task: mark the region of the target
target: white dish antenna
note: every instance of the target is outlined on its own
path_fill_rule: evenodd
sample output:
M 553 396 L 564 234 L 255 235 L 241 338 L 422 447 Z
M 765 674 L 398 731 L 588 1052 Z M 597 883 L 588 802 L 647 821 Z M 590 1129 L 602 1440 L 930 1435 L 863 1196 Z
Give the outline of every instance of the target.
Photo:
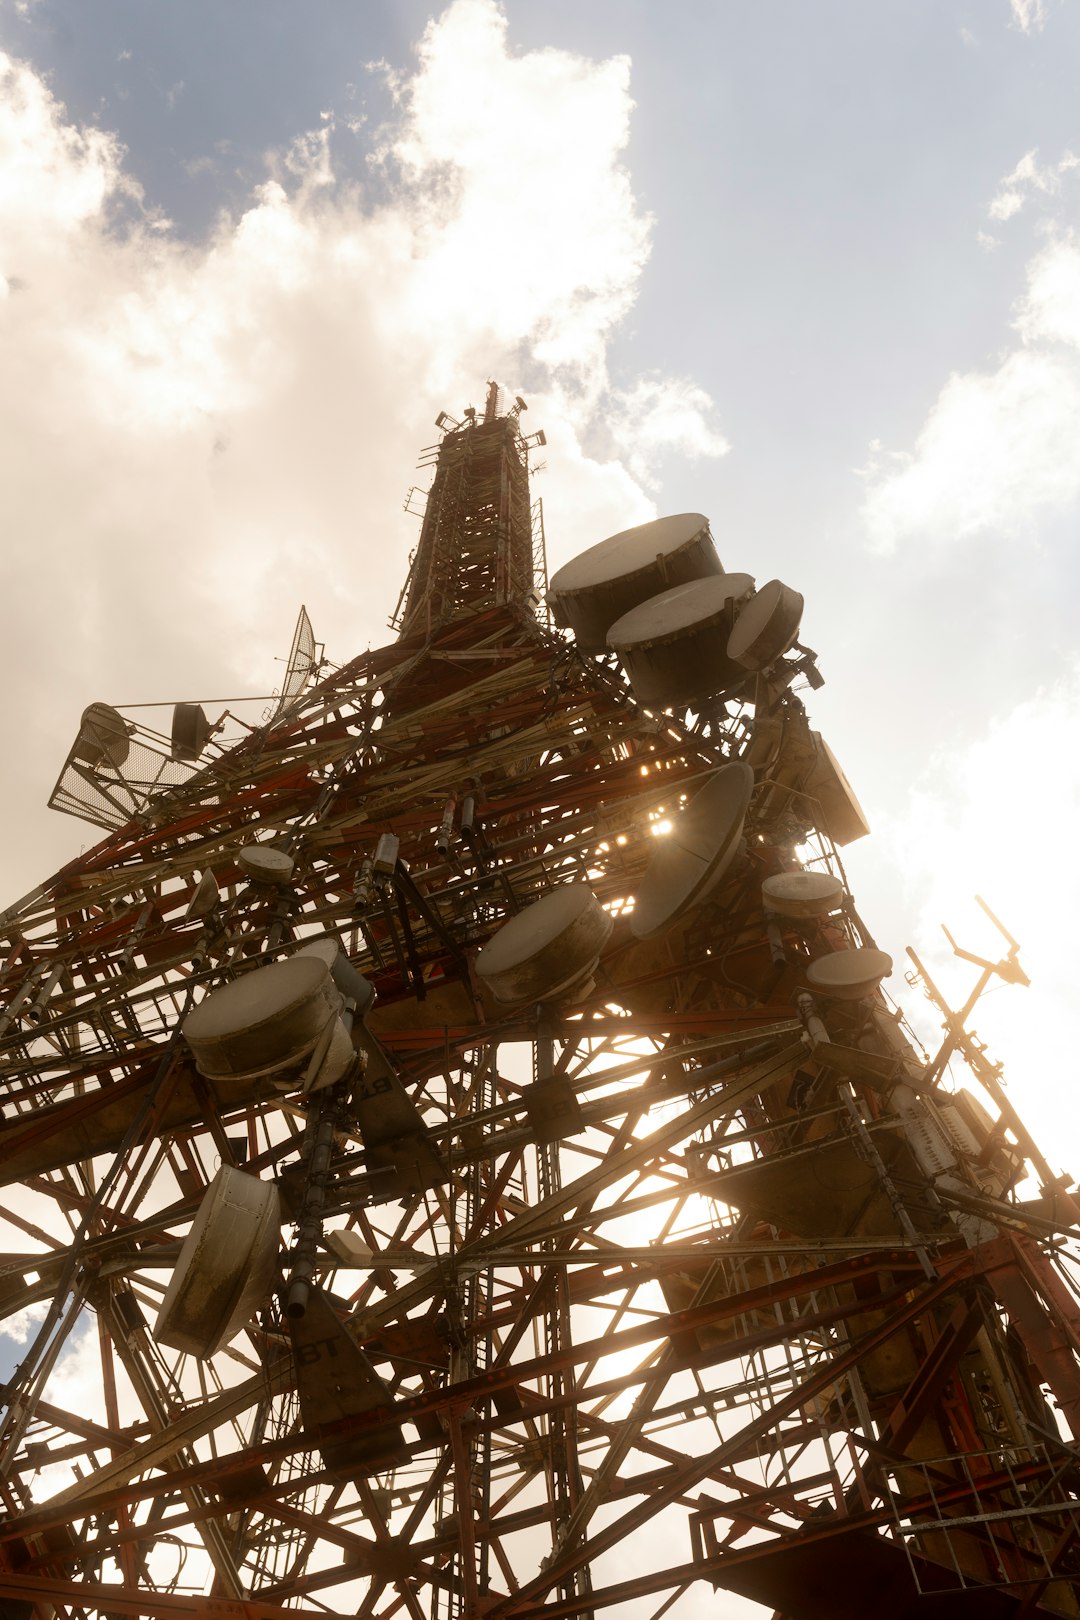
M 835 951 L 813 961 L 806 970 L 806 983 L 817 993 L 827 998 L 839 1000 L 860 1000 L 876 991 L 883 980 L 889 977 L 893 970 L 893 962 L 888 954 L 872 948 L 859 947 Z
M 781 872 L 765 879 L 762 885 L 762 894 L 766 910 L 784 917 L 799 919 L 815 918 L 826 915 L 839 907 L 844 897 L 844 887 L 840 880 L 829 873 L 804 871 Z
M 637 605 L 610 626 L 607 636 L 608 645 L 619 655 L 636 697 L 644 703 L 667 704 L 710 697 L 747 679 L 747 670 L 728 656 L 728 642 L 743 602 L 751 596 L 755 582 L 750 574 L 717 574 L 679 584 Z
M 683 513 L 661 518 L 618 533 L 594 545 L 565 564 L 552 576 L 547 599 L 556 623 L 572 628 L 579 647 L 587 651 L 603 651 L 607 629 L 635 606 L 672 586 L 723 572 L 706 519 L 701 513 Z
M 475 970 L 498 1001 L 508 1004 L 549 1001 L 567 995 L 589 980 L 614 924 L 586 884 L 572 883 L 553 890 L 505 922 L 476 956 Z
M 181 1251 L 160 1311 L 154 1337 L 160 1342 L 205 1360 L 235 1336 L 267 1300 L 276 1278 L 281 1218 L 280 1198 L 275 1184 L 223 1164 L 208 1188 Z

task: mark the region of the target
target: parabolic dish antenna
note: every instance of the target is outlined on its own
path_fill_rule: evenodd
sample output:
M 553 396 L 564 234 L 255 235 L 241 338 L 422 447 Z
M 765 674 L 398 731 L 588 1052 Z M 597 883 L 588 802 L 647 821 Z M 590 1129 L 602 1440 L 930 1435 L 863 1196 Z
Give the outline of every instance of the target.
M 94 702 L 83 711 L 73 756 L 90 767 L 108 767 L 118 771 L 126 761 L 130 750 L 129 727 L 116 709 L 104 703 Z
M 642 524 L 610 536 L 566 563 L 552 576 L 547 599 L 556 623 L 571 628 L 580 647 L 587 651 L 603 650 L 608 628 L 631 608 L 670 587 L 723 572 L 706 520 L 701 513 L 680 513 Z
M 161 1306 L 154 1335 L 159 1342 L 201 1358 L 208 1358 L 240 1331 L 267 1299 L 276 1279 L 281 1217 L 278 1187 L 228 1165 L 221 1165 L 208 1188 L 183 1245 Z
M 840 880 L 829 873 L 804 871 L 787 871 L 765 878 L 761 887 L 765 909 L 781 916 L 792 918 L 817 918 L 835 910 L 843 901 L 844 887 Z
M 316 646 L 312 624 L 305 608 L 302 604 L 294 632 L 281 693 L 273 713 L 281 713 L 299 695 L 310 679 L 316 667 Z
M 845 845 L 867 834 L 869 826 L 865 813 L 833 752 L 820 733 L 811 731 L 810 735 L 815 749 L 816 759 L 812 770 L 805 784 L 805 792 L 817 801 L 824 819 L 824 829 L 836 844 Z
M 188 1016 L 181 1027 L 199 1072 L 213 1079 L 223 1080 L 297 1070 L 313 1051 L 342 1006 L 326 962 L 314 955 L 298 954 L 245 973 L 210 993 Z
M 171 727 L 171 753 L 174 760 L 191 764 L 198 759 L 206 745 L 212 730 L 210 723 L 201 705 L 194 703 L 179 703 L 174 706 Z
M 210 913 L 218 903 L 220 895 L 219 887 L 212 871 L 207 870 L 202 875 L 189 901 L 185 914 L 185 921 L 204 917 Z
M 710 697 L 747 679 L 747 670 L 729 658 L 726 647 L 742 603 L 753 592 L 754 579 L 746 573 L 716 575 L 678 585 L 633 608 L 612 625 L 606 639 L 621 659 L 637 699 L 661 705 Z
M 804 605 L 804 597 L 775 578 L 762 586 L 742 608 L 727 644 L 727 655 L 736 664 L 749 671 L 764 670 L 784 653 L 797 638 Z
M 650 938 L 668 929 L 694 904 L 702 900 L 726 872 L 736 854 L 754 785 L 753 769 L 740 760 L 724 766 L 714 772 L 677 817 L 672 832 L 657 843 L 637 891 L 630 920 L 631 931 L 638 939 Z
M 574 882 L 555 889 L 504 923 L 475 957 L 475 970 L 499 1001 L 510 1004 L 551 1000 L 592 974 L 614 923 L 586 885 Z
M 892 958 L 886 953 L 872 948 L 859 947 L 830 953 L 811 962 L 806 971 L 806 983 L 817 993 L 828 998 L 840 1000 L 859 1000 L 876 991 L 883 980 L 890 976 L 893 970 Z

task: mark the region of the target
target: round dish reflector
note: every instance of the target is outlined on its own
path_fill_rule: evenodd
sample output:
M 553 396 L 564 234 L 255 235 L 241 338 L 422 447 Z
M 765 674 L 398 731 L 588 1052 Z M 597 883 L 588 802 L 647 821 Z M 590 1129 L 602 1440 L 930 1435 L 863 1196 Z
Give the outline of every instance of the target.
M 883 980 L 891 975 L 893 968 L 892 958 L 886 953 L 872 948 L 859 947 L 846 950 L 835 951 L 813 961 L 807 968 L 806 981 L 814 991 L 828 998 L 843 1000 L 856 1000 L 864 998 L 878 989 Z
M 211 1078 L 224 1079 L 274 1073 L 297 1068 L 313 1049 L 342 1005 L 326 962 L 312 955 L 298 955 L 247 972 L 212 992 L 185 1018 L 182 1031 L 200 1072 Z
M 676 584 L 721 573 L 721 566 L 705 517 L 699 513 L 680 513 L 626 529 L 594 545 L 557 570 L 550 582 L 548 600 L 556 623 L 572 628 L 579 646 L 588 651 L 602 650 L 608 627 L 633 606 Z
M 742 608 L 727 643 L 727 654 L 732 661 L 749 671 L 759 671 L 765 669 L 785 652 L 797 638 L 805 600 L 800 594 L 775 578 L 762 586 Z
M 738 760 L 717 770 L 677 817 L 671 833 L 657 844 L 637 890 L 630 922 L 631 930 L 636 938 L 653 937 L 673 925 L 690 906 L 702 900 L 724 875 L 736 854 L 754 785 L 753 769 Z
M 793 918 L 812 918 L 822 916 L 836 909 L 841 903 L 845 892 L 841 881 L 828 872 L 790 871 L 776 874 L 763 881 L 762 894 L 766 909 L 782 916 Z
M 753 577 L 746 574 L 724 574 L 682 584 L 663 592 L 627 612 L 608 631 L 608 643 L 620 657 L 636 696 L 643 702 L 664 705 L 712 696 L 747 679 L 747 671 L 727 655 L 727 644 L 741 604 L 753 590 Z
M 159 1313 L 154 1337 L 160 1342 L 203 1359 L 211 1356 L 241 1330 L 267 1298 L 276 1278 L 281 1216 L 278 1187 L 228 1165 L 222 1165 L 208 1188 L 183 1245 Z
M 591 975 L 614 924 L 586 884 L 572 883 L 555 889 L 504 923 L 475 957 L 476 971 L 498 1000 L 508 1003 L 548 1001 Z
M 257 881 L 277 885 L 288 882 L 294 870 L 294 859 L 286 852 L 266 844 L 251 844 L 240 848 L 237 857 L 238 863 L 248 876 Z

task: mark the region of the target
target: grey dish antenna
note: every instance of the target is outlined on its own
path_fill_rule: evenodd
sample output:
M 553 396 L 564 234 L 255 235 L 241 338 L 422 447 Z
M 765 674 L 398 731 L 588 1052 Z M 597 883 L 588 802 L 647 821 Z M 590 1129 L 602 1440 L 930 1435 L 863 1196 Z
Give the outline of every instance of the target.
M 334 985 L 345 999 L 354 1003 L 356 1017 L 362 1020 L 374 1003 L 376 995 L 375 989 L 371 982 L 355 968 L 336 937 L 329 935 L 302 946 L 296 954 L 300 956 L 312 956 L 324 962 L 329 968 Z
M 201 919 L 211 913 L 217 905 L 220 897 L 219 887 L 212 871 L 207 870 L 202 875 L 189 901 L 185 914 L 185 920 Z
M 671 587 L 723 572 L 706 519 L 701 513 L 679 513 L 621 531 L 587 549 L 560 568 L 551 579 L 547 598 L 556 623 L 570 628 L 583 651 L 603 651 L 607 629 L 632 608 Z
M 181 1251 L 160 1310 L 155 1333 L 157 1341 L 205 1360 L 241 1331 L 268 1298 L 276 1278 L 282 1212 L 277 1185 L 223 1164 L 208 1188 Z
M 194 763 L 202 753 L 213 730 L 202 706 L 196 703 L 182 702 L 174 705 L 171 728 L 171 753 L 174 760 L 186 763 Z
M 127 760 L 130 749 L 130 733 L 132 729 L 115 708 L 102 702 L 94 702 L 83 711 L 73 757 L 91 767 L 119 770 Z
M 747 679 L 747 670 L 728 656 L 727 647 L 741 604 L 753 593 L 754 581 L 751 575 L 740 573 L 714 575 L 673 586 L 628 611 L 608 629 L 608 645 L 618 654 L 636 697 L 642 702 L 662 706 L 708 698 Z
M 762 586 L 742 608 L 727 643 L 727 654 L 732 661 L 749 671 L 762 671 L 777 660 L 797 639 L 804 603 L 803 596 L 775 578 Z
M 724 875 L 736 855 L 754 784 L 753 770 L 741 760 L 724 766 L 712 774 L 676 819 L 672 832 L 658 842 L 636 893 L 630 920 L 631 933 L 643 940 L 665 932 L 693 905 L 703 900 Z

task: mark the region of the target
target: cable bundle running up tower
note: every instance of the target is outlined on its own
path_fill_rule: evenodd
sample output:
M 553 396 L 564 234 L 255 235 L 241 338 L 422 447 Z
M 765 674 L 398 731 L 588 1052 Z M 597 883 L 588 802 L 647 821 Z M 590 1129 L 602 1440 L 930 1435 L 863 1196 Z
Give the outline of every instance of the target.
M 927 1058 L 881 990 L 893 967 L 856 912 L 839 851 L 868 830 L 855 796 L 799 695 L 822 684 L 796 589 L 727 569 L 700 514 L 679 514 L 611 536 L 558 570 L 539 612 L 545 560 L 519 400 L 506 412 L 492 383 L 482 412 L 440 418 L 432 484 L 392 643 L 325 674 L 304 614 L 282 694 L 258 725 L 235 728 L 187 701 L 159 733 L 107 703 L 86 708 L 55 802 L 107 829 L 106 838 L 2 914 L 0 1305 L 25 1334 L 0 1418 L 0 1616 L 521 1619 L 695 1612 L 712 1588 L 739 1593 L 792 1620 L 1080 1615 L 1078 1212 L 966 1027 L 978 991 L 994 976 L 1023 983 L 1014 941 L 957 1014 L 915 962 L 946 1023 L 941 1051 Z M 128 766 L 134 744 L 170 766 Z M 971 1079 L 950 1080 L 952 1056 L 969 1059 Z

